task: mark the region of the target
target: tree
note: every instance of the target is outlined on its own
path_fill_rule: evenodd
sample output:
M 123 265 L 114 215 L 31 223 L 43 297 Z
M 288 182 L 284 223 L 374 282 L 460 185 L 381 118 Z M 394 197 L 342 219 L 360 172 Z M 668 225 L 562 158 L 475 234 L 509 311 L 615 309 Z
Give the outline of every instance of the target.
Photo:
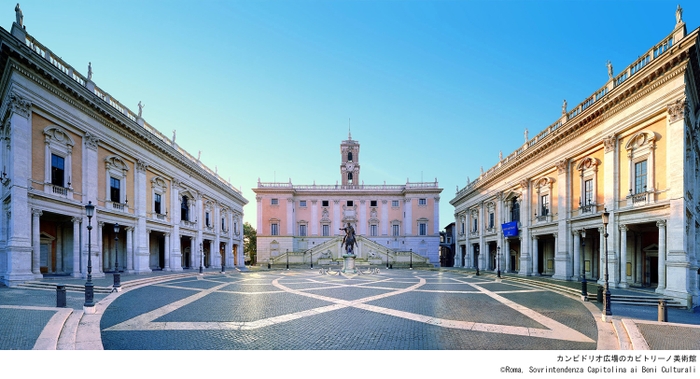
M 257 233 L 255 229 L 246 221 L 243 226 L 244 232 L 244 253 L 247 260 L 249 260 L 249 264 L 254 265 L 257 263 Z

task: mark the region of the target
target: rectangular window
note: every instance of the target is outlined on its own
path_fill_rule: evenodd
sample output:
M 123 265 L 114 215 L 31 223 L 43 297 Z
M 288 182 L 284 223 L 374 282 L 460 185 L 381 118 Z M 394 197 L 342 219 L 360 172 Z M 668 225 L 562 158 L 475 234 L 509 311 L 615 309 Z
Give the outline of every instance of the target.
M 278 205 L 278 200 L 277 198 L 273 198 L 272 200 L 271 198 L 271 205 Z
M 221 219 L 221 229 L 222 231 L 226 231 L 225 223 L 225 219 L 223 216 Z
M 647 186 L 647 160 L 635 163 L 635 194 L 646 192 Z
M 351 200 L 349 200 L 346 202 L 346 206 L 353 206 L 354 204 L 355 203 Z
M 399 231 L 400 226 L 398 224 L 394 224 L 393 226 L 392 224 L 392 235 L 395 236 L 399 236 L 400 234 L 400 229 Z
M 473 230 L 471 231 L 476 232 L 477 232 L 478 228 L 478 220 L 477 218 L 473 218 Z
M 585 190 L 584 199 L 584 203 L 581 205 L 585 206 L 588 205 L 593 204 L 593 181 L 591 178 L 590 180 L 586 180 L 584 183 L 584 192 Z
M 489 229 L 493 229 L 495 222 L 495 214 L 493 213 L 489 213 Z
M 541 198 L 541 216 L 547 216 L 549 212 L 549 195 L 542 195 Z
M 154 210 L 156 214 L 161 214 L 161 195 L 159 194 L 155 194 L 154 199 Z
M 307 204 L 306 200 L 300 200 L 299 205 L 301 207 L 306 207 L 307 205 Z
M 461 223 L 461 234 L 465 234 L 465 223 Z
M 278 225 L 277 223 L 273 223 L 272 225 L 271 223 L 271 235 L 275 236 L 279 235 Z
M 307 237 L 307 226 L 308 225 L 303 224 L 299 225 L 299 236 L 305 237 L 306 235 Z
M 206 227 L 210 227 L 210 212 L 205 212 L 205 223 Z
M 375 224 L 371 225 L 370 226 L 370 236 L 376 237 L 377 235 L 378 237 L 378 226 Z
M 375 207 L 377 206 L 377 201 L 375 200 L 371 200 L 370 202 L 370 206 Z
M 65 182 L 64 178 L 65 174 L 65 162 L 64 158 L 53 154 L 51 156 L 51 182 L 54 186 L 65 187 Z
M 399 201 L 397 200 L 392 200 L 392 207 L 399 207 Z
M 418 203 L 418 205 L 427 205 L 427 199 L 423 198 L 419 198 Z
M 322 206 L 327 207 L 329 206 L 329 201 L 327 200 L 322 200 Z
M 326 237 L 330 235 L 330 226 L 326 224 L 322 225 L 322 236 L 324 236 Z
M 119 179 L 112 177 L 110 177 L 110 201 L 117 203 L 120 203 L 120 184 L 121 184 Z
M 181 205 L 181 220 L 185 221 L 189 221 L 189 200 L 187 196 L 183 196 L 182 198 Z
M 419 235 L 424 236 L 428 235 L 427 234 L 427 224 L 425 223 L 419 223 Z

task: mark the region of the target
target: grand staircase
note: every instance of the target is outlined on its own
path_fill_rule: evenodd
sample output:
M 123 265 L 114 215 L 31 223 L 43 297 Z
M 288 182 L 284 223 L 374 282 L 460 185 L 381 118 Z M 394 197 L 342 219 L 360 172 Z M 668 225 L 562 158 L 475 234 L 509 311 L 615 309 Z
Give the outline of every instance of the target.
M 411 251 L 402 251 L 392 250 L 363 236 L 356 236 L 358 245 L 355 249 L 356 258 L 355 265 L 359 267 L 380 266 L 387 266 L 387 261 L 392 268 L 434 268 L 428 258 Z M 314 266 L 342 266 L 344 252 L 341 248 L 342 236 L 338 236 L 307 250 L 287 252 L 271 258 L 269 262 L 271 268 L 297 267 L 310 266 L 312 259 Z

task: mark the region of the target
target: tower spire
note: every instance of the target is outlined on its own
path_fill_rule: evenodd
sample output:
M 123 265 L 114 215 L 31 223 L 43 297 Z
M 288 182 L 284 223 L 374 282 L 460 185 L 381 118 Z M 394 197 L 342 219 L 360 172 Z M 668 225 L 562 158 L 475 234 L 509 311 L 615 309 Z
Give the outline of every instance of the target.
M 351 134 L 350 123 L 350 117 L 348 120 L 348 140 L 352 140 Z

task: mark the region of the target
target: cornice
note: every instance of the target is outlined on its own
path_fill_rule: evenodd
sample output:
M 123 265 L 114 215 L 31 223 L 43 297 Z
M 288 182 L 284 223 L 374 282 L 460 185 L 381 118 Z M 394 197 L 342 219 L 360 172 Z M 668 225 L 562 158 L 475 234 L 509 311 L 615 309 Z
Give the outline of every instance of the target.
M 7 63 L 9 70 L 16 71 L 50 93 L 109 129 L 123 138 L 145 150 L 157 150 L 160 159 L 175 167 L 179 166 L 178 171 L 196 175 L 223 192 L 228 194 L 244 204 L 249 203 L 241 194 L 224 185 L 210 174 L 200 169 L 172 147 L 139 126 L 137 129 L 136 122 L 119 112 L 87 89 L 71 79 L 43 58 L 39 56 L 25 45 L 19 43 L 20 49 L 14 49 L 15 59 L 9 56 Z M 19 58 L 29 66 L 34 67 L 38 74 L 25 68 L 16 58 Z M 55 75 L 52 71 L 59 71 L 61 75 Z M 34 55 L 31 58 L 21 53 Z M 28 52 L 21 51 L 26 47 Z
M 533 157 L 540 156 L 551 152 L 563 144 L 578 137 L 599 125 L 635 103 L 669 81 L 685 73 L 688 67 L 689 55 L 688 50 L 696 44 L 686 44 L 680 52 L 665 61 L 659 63 L 659 67 L 654 70 L 646 71 L 646 75 L 630 78 L 622 85 L 582 112 L 578 115 L 550 133 L 543 139 L 535 145 L 525 150 L 512 161 L 506 162 L 493 174 L 483 178 L 472 190 L 466 192 L 450 201 L 453 205 L 458 201 L 471 198 L 474 193 L 479 194 L 478 189 L 486 187 L 508 175 L 530 162 Z

